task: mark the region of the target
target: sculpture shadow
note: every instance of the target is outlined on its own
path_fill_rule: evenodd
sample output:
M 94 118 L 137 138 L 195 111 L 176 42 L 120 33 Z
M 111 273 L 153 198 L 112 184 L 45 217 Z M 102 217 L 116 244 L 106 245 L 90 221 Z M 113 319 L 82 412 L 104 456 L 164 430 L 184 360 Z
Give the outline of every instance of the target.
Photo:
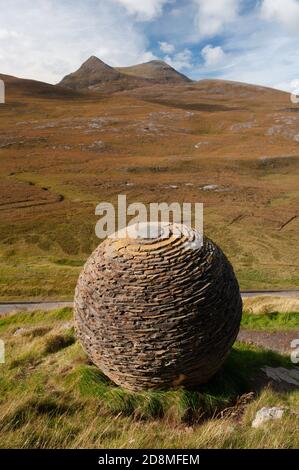
M 269 386 L 269 381 L 261 379 L 261 368 L 265 366 L 274 367 L 291 367 L 290 359 L 274 352 L 260 349 L 241 343 L 237 343 L 221 369 L 207 384 L 192 388 L 181 387 L 165 390 L 150 390 L 139 392 L 128 391 L 116 385 L 93 365 L 83 366 L 81 370 L 80 389 L 83 394 L 92 395 L 100 399 L 101 405 L 107 412 L 117 415 L 131 416 L 137 419 L 149 419 L 166 418 L 176 422 L 195 423 L 213 417 L 218 417 L 226 410 L 239 404 L 241 396 L 248 395 L 251 401 L 264 388 Z

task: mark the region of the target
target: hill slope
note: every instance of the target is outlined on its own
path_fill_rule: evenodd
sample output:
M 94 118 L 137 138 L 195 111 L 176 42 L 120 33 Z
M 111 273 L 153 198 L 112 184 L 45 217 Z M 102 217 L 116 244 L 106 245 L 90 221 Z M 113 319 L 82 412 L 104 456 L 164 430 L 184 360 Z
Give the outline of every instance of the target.
M 80 93 L 76 93 L 76 92 L 58 85 L 54 85 L 39 81 L 27 79 L 20 78 L 4 74 L 0 74 L 0 79 L 4 81 L 6 94 L 9 97 L 18 97 L 22 98 L 26 97 L 45 98 L 55 99 L 57 98 L 62 99 L 73 98 L 81 96 Z
M 87 61 L 83 63 L 79 69 L 63 78 L 58 85 L 76 90 L 90 90 L 100 92 L 111 92 L 134 89 L 155 84 L 183 84 L 191 82 L 191 80 L 177 71 L 169 65 L 162 61 L 153 61 L 129 67 L 114 68 L 108 65 L 93 55 Z
M 92 55 L 88 60 L 83 63 L 78 70 L 68 75 L 63 78 L 59 85 L 75 89 L 84 89 L 89 88 L 99 83 L 115 81 L 120 79 L 121 74 L 105 63 L 96 57 Z
M 131 76 L 139 77 L 147 79 L 153 80 L 162 84 L 165 83 L 187 83 L 192 81 L 189 78 L 177 71 L 172 67 L 163 61 L 158 60 L 154 60 L 149 62 L 135 65 L 136 66 L 124 67 L 119 67 L 115 69 L 124 74 Z
M 58 85 L 76 90 L 84 91 L 88 90 L 98 92 L 111 93 L 124 90 L 128 90 L 148 85 L 150 81 L 140 77 L 129 76 L 121 73 L 119 71 L 108 65 L 93 55 L 85 62 L 81 66 L 78 70 L 64 77 Z
M 118 194 L 126 194 L 128 202 L 204 202 L 204 225 L 206 234 L 221 246 L 232 262 L 242 288 L 254 290 L 298 287 L 298 241 L 299 219 L 298 207 L 299 143 L 299 106 L 291 105 L 289 94 L 265 88 L 216 80 L 166 85 L 154 84 L 145 79 L 146 86 L 111 94 L 106 91 L 122 81 L 102 82 L 104 93 L 82 93 L 38 82 L 7 77 L 6 105 L 0 105 L 0 151 L 1 157 L 0 180 L 0 297 L 5 300 L 48 298 L 57 299 L 72 298 L 78 274 L 86 259 L 99 242 L 93 231 L 96 223 L 95 208 L 100 201 L 116 202 Z M 125 76 L 128 84 L 130 79 L 143 80 L 136 77 Z

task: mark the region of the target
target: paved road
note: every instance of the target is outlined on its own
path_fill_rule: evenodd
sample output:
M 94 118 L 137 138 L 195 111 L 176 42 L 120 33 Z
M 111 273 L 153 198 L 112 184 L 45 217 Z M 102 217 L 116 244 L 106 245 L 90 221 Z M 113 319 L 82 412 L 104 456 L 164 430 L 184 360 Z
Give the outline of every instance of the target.
M 0 314 L 8 313 L 14 311 L 20 311 L 47 310 L 51 310 L 62 307 L 66 307 L 68 306 L 72 307 L 73 302 L 62 301 L 58 301 L 46 302 L 40 301 L 42 302 L 22 302 L 16 303 L 10 302 L 8 303 L 0 302 Z
M 241 293 L 243 298 L 249 297 L 264 296 L 268 296 L 289 297 L 299 297 L 299 290 L 286 290 L 266 291 L 261 290 L 257 291 L 242 291 Z
M 7 313 L 13 311 L 23 311 L 27 310 L 31 311 L 36 310 L 50 310 L 61 307 L 71 306 L 73 305 L 72 301 L 35 301 L 37 302 L 27 301 L 29 302 L 23 301 L 25 302 L 0 302 L 0 314 Z M 242 291 L 242 297 L 244 298 L 248 297 L 263 296 L 269 296 L 292 297 L 299 297 L 299 290 L 294 290 L 290 291 Z

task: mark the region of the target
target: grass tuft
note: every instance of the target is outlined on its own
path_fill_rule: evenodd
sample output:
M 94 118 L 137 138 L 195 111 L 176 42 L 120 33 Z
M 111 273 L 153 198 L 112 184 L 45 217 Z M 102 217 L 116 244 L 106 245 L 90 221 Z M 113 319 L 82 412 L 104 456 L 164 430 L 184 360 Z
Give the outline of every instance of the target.
M 222 369 L 207 385 L 203 385 L 195 390 L 189 390 L 181 388 L 167 391 L 130 392 L 116 386 L 94 366 L 82 366 L 80 370 L 79 386 L 82 394 L 99 398 L 106 409 L 114 415 L 122 414 L 126 416 L 132 415 L 140 419 L 153 419 L 167 417 L 179 422 L 198 422 L 205 418 L 215 416 L 223 409 L 233 405 L 239 396 L 249 391 L 252 377 L 263 365 L 274 366 L 290 366 L 289 359 L 270 351 L 265 351 L 249 347 L 239 343 L 235 347 Z
M 48 336 L 45 342 L 45 348 L 44 350 L 45 354 L 50 354 L 55 353 L 73 344 L 74 344 L 75 340 L 74 335 L 72 333 L 68 333 L 64 334 L 59 334 Z

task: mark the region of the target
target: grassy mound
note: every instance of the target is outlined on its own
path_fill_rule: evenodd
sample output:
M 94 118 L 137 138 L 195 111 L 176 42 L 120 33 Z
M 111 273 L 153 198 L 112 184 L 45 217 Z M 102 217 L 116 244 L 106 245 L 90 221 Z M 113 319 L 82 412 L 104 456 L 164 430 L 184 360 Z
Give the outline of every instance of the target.
M 242 344 L 236 344 L 225 365 L 209 384 L 192 391 L 180 388 L 168 391 L 155 391 L 135 393 L 124 390 L 110 382 L 89 360 L 74 336 L 71 309 L 65 308 L 47 312 L 34 312 L 9 315 L 0 319 L 0 338 L 5 341 L 6 362 L 0 366 L 0 447 L 36 447 L 40 448 L 83 447 L 113 448 L 142 447 L 188 448 L 213 447 L 299 447 L 299 437 L 296 431 L 296 417 L 289 415 L 284 416 L 282 421 L 270 423 L 267 427 L 255 431 L 250 425 L 257 409 L 269 405 L 281 405 L 294 408 L 299 397 L 298 391 L 282 394 L 266 389 L 243 409 L 244 398 L 253 388 L 253 379 L 263 365 L 286 367 L 290 365 L 288 358 Z

